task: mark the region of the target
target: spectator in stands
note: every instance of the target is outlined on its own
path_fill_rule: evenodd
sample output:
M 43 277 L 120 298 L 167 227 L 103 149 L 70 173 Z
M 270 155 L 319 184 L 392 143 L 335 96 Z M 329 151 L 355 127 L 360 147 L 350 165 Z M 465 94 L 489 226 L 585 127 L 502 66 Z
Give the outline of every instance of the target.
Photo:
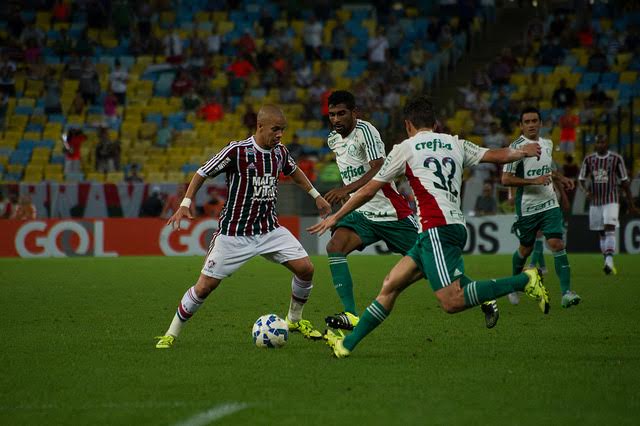
M 76 41 L 74 48 L 74 53 L 78 55 L 80 58 L 89 57 L 93 55 L 93 46 L 90 38 L 89 37 L 88 29 L 85 29 L 80 36 Z
M 264 39 L 270 39 L 273 33 L 274 22 L 275 23 L 274 19 L 267 8 L 262 8 L 261 10 L 260 17 L 258 21 L 258 24 L 261 30 L 261 34 Z
M 257 115 L 253 108 L 253 104 L 247 102 L 246 106 L 246 110 L 243 116 L 242 120 L 244 127 L 246 127 L 250 134 L 254 133 L 257 127 Z
M 9 98 L 7 94 L 1 91 L 0 92 L 0 131 L 4 131 L 5 127 L 6 116 L 7 114 L 8 108 Z
M 211 96 L 208 100 L 206 104 L 199 109 L 197 114 L 200 118 L 205 120 L 209 122 L 219 121 L 223 119 L 224 115 L 224 110 L 222 105 L 218 102 L 217 102 L 215 97 Z
M 126 105 L 126 97 L 127 85 L 129 78 L 127 70 L 123 68 L 119 59 L 115 59 L 114 68 L 109 77 L 111 88 L 113 92 L 117 98 L 118 104 L 122 105 Z
M 215 220 L 219 220 L 221 211 L 224 207 L 224 200 L 218 196 L 215 192 L 211 192 L 209 200 L 203 205 L 204 216 L 215 219 Z
M 53 6 L 51 14 L 52 19 L 53 23 L 64 22 L 68 22 L 70 18 L 71 14 L 70 4 L 63 0 L 56 0 Z
M 163 39 L 164 54 L 168 62 L 172 64 L 180 64 L 183 60 L 183 42 L 178 29 L 174 27 L 172 31 L 166 35 Z
M 478 109 L 473 113 L 473 117 L 474 125 L 472 131 L 474 134 L 484 136 L 488 135 L 490 131 L 490 126 L 495 120 L 491 114 L 486 106 L 484 106 Z
M 65 175 L 72 173 L 77 173 L 81 172 L 81 146 L 87 139 L 82 130 L 71 127 L 63 137 L 65 160 L 64 171 Z
M 323 28 L 322 23 L 318 21 L 315 15 L 311 15 L 305 24 L 303 33 L 303 37 L 305 53 L 305 59 L 308 61 L 316 60 L 321 58 L 321 54 L 320 50 L 322 43 Z
M 485 183 L 483 186 L 482 194 L 477 197 L 474 210 L 477 217 L 478 216 L 493 215 L 497 213 L 497 202 L 493 194 L 493 186 L 489 183 Z
M 170 126 L 166 117 L 162 117 L 161 127 L 156 131 L 155 146 L 162 148 L 166 148 L 172 144 L 175 136 L 175 130 Z
M 579 118 L 572 110 L 572 108 L 567 106 L 563 115 L 559 119 L 559 125 L 561 129 L 560 138 L 560 150 L 566 153 L 572 153 L 575 151 L 576 135 L 576 130 L 580 123 Z
M 346 53 L 345 49 L 347 45 L 347 39 L 348 35 L 347 30 L 344 25 L 342 21 L 338 20 L 337 24 L 332 30 L 331 39 L 332 59 L 343 59 L 346 57 Z
M 11 67 L 5 65 L 0 68 L 0 91 L 6 95 L 12 97 L 16 95 L 15 84 L 15 71 L 12 71 Z
M 217 29 L 215 25 L 213 26 L 211 34 L 208 35 L 206 41 L 206 50 L 209 55 L 216 55 L 220 53 L 222 48 L 222 40 L 221 36 L 217 33 Z
M 106 119 L 109 126 L 113 125 L 117 122 L 118 118 L 117 111 L 118 103 L 118 99 L 114 93 L 113 90 L 109 90 L 106 95 L 104 99 L 104 114 Z
M 566 153 L 564 156 L 564 163 L 562 167 L 562 172 L 565 177 L 572 179 L 577 179 L 580 169 L 580 168 L 574 161 L 573 155 Z
M 245 29 L 241 37 L 237 40 L 236 44 L 238 51 L 239 55 L 245 57 L 254 58 L 256 51 L 256 45 L 254 40 L 249 29 Z
M 550 66 L 555 66 L 560 64 L 566 55 L 565 51 L 560 44 L 560 40 L 557 38 L 553 38 L 550 43 L 545 43 L 540 50 L 540 61 L 541 65 Z
M 129 172 L 125 179 L 125 182 L 130 183 L 142 183 L 143 181 L 142 177 L 139 174 L 139 165 L 135 163 L 130 166 Z
M 133 11 L 130 6 L 130 2 L 126 1 L 114 1 L 112 5 L 111 16 L 111 23 L 112 27 L 115 32 L 115 36 L 119 39 L 126 36 L 130 33 Z
M 587 48 L 591 48 L 594 43 L 594 35 L 592 27 L 586 22 L 578 33 L 578 39 L 581 47 Z
M 20 38 L 20 43 L 25 46 L 29 45 L 31 42 L 34 45 L 39 47 L 44 45 L 45 37 L 44 33 L 38 28 L 33 24 L 28 24 L 21 33 Z
M 35 207 L 32 203 L 29 195 L 22 195 L 19 199 L 18 203 L 13 211 L 11 218 L 15 220 L 35 220 L 37 212 Z
M 607 96 L 605 92 L 601 90 L 597 84 L 594 84 L 589 95 L 585 101 L 585 107 L 590 108 L 603 107 L 607 106 L 611 103 L 612 99 Z
M 79 82 L 79 89 L 86 103 L 95 104 L 100 94 L 100 85 L 98 73 L 89 58 L 85 58 L 83 62 L 83 67 Z
M 311 65 L 311 62 L 305 62 L 296 70 L 295 75 L 297 85 L 302 88 L 308 88 L 313 82 L 314 78 Z
M 297 161 L 302 155 L 304 151 L 304 145 L 301 144 L 299 140 L 299 136 L 296 132 L 294 134 L 291 141 L 287 146 L 288 149 L 291 156 Z
M 27 64 L 31 64 L 38 63 L 42 58 L 42 48 L 38 45 L 36 41 L 32 39 L 29 39 L 26 44 L 26 48 L 24 52 L 24 59 Z
M 557 108 L 575 107 L 576 101 L 576 95 L 575 90 L 567 86 L 567 81 L 563 78 L 559 81 L 559 85 L 554 92 L 552 98 L 553 105 Z
M 430 56 L 426 50 L 422 47 L 422 43 L 420 40 L 416 40 L 413 45 L 409 53 L 409 60 L 410 70 L 413 75 L 419 75 L 424 68 Z
M 386 31 L 387 37 L 389 44 L 389 54 L 391 57 L 398 58 L 400 51 L 400 47 L 403 43 L 405 35 L 403 26 L 398 20 L 396 14 L 391 14 L 389 17 L 389 21 L 387 25 Z
M 187 93 L 194 87 L 194 83 L 186 70 L 180 70 L 178 74 L 174 80 L 171 86 L 171 92 L 174 97 L 182 97 Z
M 490 123 L 489 129 L 489 133 L 484 137 L 484 147 L 492 149 L 501 148 L 507 146 L 509 142 L 501 127 L 500 126 L 498 121 L 494 120 Z
M 61 61 L 66 56 L 70 55 L 73 49 L 73 41 L 68 32 L 65 28 L 60 28 L 60 35 L 58 39 L 54 42 L 53 47 L 54 52 L 58 55 Z
M 509 64 L 505 61 L 503 61 L 503 57 L 501 56 L 494 61 L 490 66 L 489 70 L 489 74 L 490 78 L 494 85 L 499 86 L 505 85 L 509 83 L 511 72 L 511 68 Z
M 608 71 L 609 66 L 607 57 L 600 48 L 595 48 L 592 52 L 588 60 L 587 65 L 587 70 L 591 72 L 600 73 Z
M 535 71 L 529 76 L 523 95 L 523 101 L 528 104 L 537 104 L 543 97 L 543 86 L 539 78 L 539 74 Z
M 382 27 L 377 27 L 375 37 L 370 38 L 367 44 L 369 65 L 371 69 L 378 70 L 382 69 L 385 62 L 389 55 L 389 42 Z
M 274 48 L 277 51 L 287 48 L 289 49 L 293 46 L 293 42 L 292 37 L 284 28 L 277 28 L 272 39 L 268 41 Z
M 49 115 L 54 114 L 62 114 L 61 95 L 62 90 L 59 79 L 57 78 L 55 69 L 50 69 L 45 83 L 43 101 L 45 114 Z
M 291 80 L 287 79 L 284 84 L 284 86 L 280 88 L 280 102 L 286 104 L 293 103 L 297 101 L 297 95 L 296 88 L 291 84 Z
M 437 43 L 441 50 L 447 50 L 453 47 L 453 35 L 450 26 L 445 24 L 441 28 L 440 33 L 438 37 Z
M 183 109 L 187 112 L 194 111 L 198 109 L 202 102 L 201 98 L 198 95 L 195 90 L 192 88 L 183 96 L 182 101 Z
M 248 77 L 256 71 L 253 65 L 249 56 L 243 56 L 239 57 L 228 66 L 228 70 L 233 76 L 237 78 L 248 79 Z
M 296 161 L 298 166 L 305 174 L 308 178 L 310 182 L 314 183 L 317 179 L 317 175 L 315 169 L 315 161 L 310 156 L 303 152 Z
M 326 87 L 330 88 L 334 86 L 335 82 L 330 68 L 328 62 L 322 61 L 320 65 L 319 71 L 317 72 L 315 77 L 318 79 L 320 83 Z
M 11 205 L 10 200 L 6 197 L 5 196 L 4 192 L 0 191 L 0 219 L 7 219 L 10 217 L 11 211 Z
M 140 40 L 145 40 L 149 38 L 151 34 L 151 22 L 153 14 L 153 9 L 150 1 L 137 0 L 136 19 L 137 23 L 138 33 Z
M 119 158 L 120 152 L 118 143 L 110 139 L 108 128 L 105 126 L 101 126 L 98 131 L 98 143 L 95 148 L 96 168 L 97 172 L 107 173 L 116 171 L 119 164 Z
M 151 192 L 149 196 L 144 200 L 141 206 L 139 216 L 142 217 L 160 217 L 163 210 L 163 202 L 161 198 L 160 186 L 155 186 L 151 188 Z
M 70 115 L 80 115 L 84 114 L 85 104 L 84 98 L 82 96 L 81 92 L 78 90 L 70 106 L 68 113 Z
M 477 89 L 481 91 L 485 91 L 490 90 L 492 84 L 488 74 L 485 66 L 478 66 L 474 71 L 471 82 L 471 87 Z

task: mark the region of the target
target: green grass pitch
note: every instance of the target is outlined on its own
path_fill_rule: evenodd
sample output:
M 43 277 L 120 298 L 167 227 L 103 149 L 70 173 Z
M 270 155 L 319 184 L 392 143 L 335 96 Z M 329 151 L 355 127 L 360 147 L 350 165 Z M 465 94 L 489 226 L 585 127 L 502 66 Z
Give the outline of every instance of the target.
M 441 311 L 426 281 L 416 283 L 402 295 L 389 319 L 360 344 L 349 359 L 333 359 L 325 343 L 308 341 L 295 333 L 283 349 L 269 350 L 254 348 L 250 335 L 253 322 L 261 315 L 272 312 L 285 316 L 290 292 L 290 272 L 262 259 L 255 259 L 222 284 L 187 325 L 173 350 L 156 350 L 154 336 L 164 333 L 185 290 L 195 281 L 201 265 L 200 258 L 91 258 L 28 260 L 0 259 L 0 344 L 0 424 L 84 424 L 173 425 L 236 424 L 240 425 L 413 424 L 581 424 L 638 424 L 640 420 L 640 264 L 638 256 L 616 256 L 619 276 L 605 277 L 601 270 L 601 255 L 571 255 L 574 288 L 583 298 L 583 304 L 565 311 L 559 307 L 559 287 L 552 265 L 545 281 L 552 294 L 551 314 L 543 316 L 534 302 L 523 297 L 519 306 L 511 306 L 505 298 L 500 301 L 501 320 L 495 329 L 487 331 L 479 308 L 452 316 Z M 398 258 L 394 256 L 349 257 L 359 309 L 367 305 L 376 295 L 383 277 Z M 315 286 L 304 316 L 322 328 L 324 316 L 342 309 L 331 283 L 326 257 L 313 257 L 316 268 Z M 470 277 L 485 278 L 510 274 L 510 256 L 467 256 L 466 265 Z

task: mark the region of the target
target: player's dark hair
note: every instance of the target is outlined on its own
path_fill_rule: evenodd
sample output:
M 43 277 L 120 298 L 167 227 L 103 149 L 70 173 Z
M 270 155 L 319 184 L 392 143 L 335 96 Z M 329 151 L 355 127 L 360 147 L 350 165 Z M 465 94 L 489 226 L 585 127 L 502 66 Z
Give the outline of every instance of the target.
M 536 107 L 530 106 L 523 109 L 520 115 L 520 119 L 519 122 L 522 123 L 523 117 L 525 114 L 530 113 L 536 113 L 538 116 L 539 120 L 541 120 L 541 116 L 540 112 Z
M 419 95 L 407 101 L 404 108 L 404 118 L 413 124 L 416 129 L 425 128 L 434 128 L 436 121 L 435 111 L 432 103 L 428 97 L 424 95 Z
M 353 94 L 347 91 L 343 90 L 339 90 L 331 93 L 328 99 L 328 105 L 333 105 L 335 106 L 340 104 L 344 104 L 348 110 L 355 110 L 355 98 Z

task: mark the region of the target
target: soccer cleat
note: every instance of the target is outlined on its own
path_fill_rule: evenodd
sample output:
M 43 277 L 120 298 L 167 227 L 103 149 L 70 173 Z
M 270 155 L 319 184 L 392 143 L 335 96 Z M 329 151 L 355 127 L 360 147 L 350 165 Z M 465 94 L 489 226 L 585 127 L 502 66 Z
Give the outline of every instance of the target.
M 574 292 L 572 291 L 567 291 L 562 297 L 561 306 L 564 308 L 568 308 L 572 306 L 577 305 L 581 302 L 581 297 Z
M 322 333 L 315 329 L 310 322 L 310 321 L 302 319 L 296 322 L 291 322 L 287 315 L 286 322 L 290 332 L 300 332 L 305 338 L 313 340 L 319 340 L 323 338 Z
M 325 318 L 326 326 L 336 329 L 352 330 L 357 325 L 359 321 L 359 317 L 349 312 L 342 312 Z
M 610 266 L 606 264 L 605 265 L 603 269 L 603 270 L 606 275 L 617 275 L 617 270 L 614 265 Z
M 344 347 L 343 343 L 344 339 L 344 335 L 342 331 L 338 331 L 339 334 L 334 333 L 330 330 L 326 330 L 324 338 L 326 339 L 326 344 L 332 348 L 334 356 L 337 358 L 344 358 L 350 356 L 350 351 Z
M 542 278 L 538 269 L 528 269 L 523 272 L 529 276 L 529 280 L 524 289 L 525 294 L 537 301 L 541 310 L 544 314 L 548 314 L 550 309 L 550 297 L 547 289 L 544 287 Z
M 168 349 L 172 347 L 175 341 L 175 337 L 171 335 L 165 335 L 163 336 L 158 336 L 154 337 L 159 340 L 156 345 L 157 350 L 158 349 Z
M 487 328 L 490 329 L 496 326 L 499 318 L 499 314 L 497 302 L 494 300 L 482 303 L 481 308 L 482 311 L 485 315 L 485 323 Z
M 509 302 L 513 305 L 518 305 L 520 300 L 520 296 L 519 296 L 518 292 L 512 292 L 507 295 Z
M 543 266 L 539 268 L 541 276 L 542 275 L 546 275 L 548 271 L 546 267 L 544 266 Z M 531 269 L 536 268 L 536 265 L 532 264 L 530 264 L 529 267 Z

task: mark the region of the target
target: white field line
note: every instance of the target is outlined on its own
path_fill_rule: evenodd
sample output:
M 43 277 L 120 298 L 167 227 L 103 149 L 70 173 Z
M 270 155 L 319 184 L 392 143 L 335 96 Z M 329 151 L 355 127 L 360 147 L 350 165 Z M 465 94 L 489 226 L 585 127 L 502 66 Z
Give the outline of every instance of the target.
M 177 426 L 205 426 L 219 419 L 245 409 L 249 407 L 249 404 L 243 403 L 226 403 L 217 405 L 207 410 L 174 425 Z

